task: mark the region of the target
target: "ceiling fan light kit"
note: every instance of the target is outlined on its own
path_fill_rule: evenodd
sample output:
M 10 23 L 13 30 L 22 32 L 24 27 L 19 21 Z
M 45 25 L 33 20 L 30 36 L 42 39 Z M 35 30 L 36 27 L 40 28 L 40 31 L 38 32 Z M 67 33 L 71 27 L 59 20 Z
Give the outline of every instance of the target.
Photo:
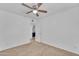
M 39 12 L 37 10 L 33 10 L 34 15 L 35 14 Z

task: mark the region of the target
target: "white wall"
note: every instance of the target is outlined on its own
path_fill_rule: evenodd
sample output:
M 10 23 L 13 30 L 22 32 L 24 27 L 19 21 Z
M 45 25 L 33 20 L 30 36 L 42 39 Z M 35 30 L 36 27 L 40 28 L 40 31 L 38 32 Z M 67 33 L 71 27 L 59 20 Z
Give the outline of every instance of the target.
M 72 51 L 78 53 L 79 53 L 79 15 L 78 17 L 79 13 L 79 8 L 73 8 L 73 9 L 65 11 L 66 12 L 62 12 L 51 16 L 49 16 L 43 19 L 39 19 L 41 20 L 37 21 L 37 25 L 36 29 L 37 33 L 37 40 L 41 39 L 41 41 L 52 45 L 55 46 L 60 47 L 58 48 L 62 48 L 66 50 Z M 30 21 L 31 21 L 30 19 L 25 17 L 24 19 L 24 17 L 9 13 L 8 12 L 0 11 L 0 50 L 2 50 L 16 46 L 23 44 L 24 44 L 30 41 L 31 37 L 31 26 L 32 26 Z
M 62 12 L 51 16 L 47 17 L 43 19 L 41 19 L 41 41 L 47 43 L 49 43 L 54 46 L 65 49 L 66 50 L 73 51 L 71 52 L 79 53 L 79 8 L 77 7 L 78 8 L 73 8 L 73 9 Z
M 25 18 L 21 16 L 19 16 L 15 14 L 7 13 L 9 12 L 0 11 L 0 50 L 2 50 L 13 47 L 23 44 L 24 44 L 30 41 L 29 39 L 31 39 L 31 29 L 30 26 L 32 26 L 28 24 L 30 24 L 30 19 L 29 18 Z

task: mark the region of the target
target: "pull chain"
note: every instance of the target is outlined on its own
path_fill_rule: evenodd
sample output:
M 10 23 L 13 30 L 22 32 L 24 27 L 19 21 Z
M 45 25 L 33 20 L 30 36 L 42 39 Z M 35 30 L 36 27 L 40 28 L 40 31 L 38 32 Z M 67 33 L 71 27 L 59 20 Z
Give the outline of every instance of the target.
M 33 23 L 32 30 L 32 40 L 35 40 L 36 34 L 35 27 L 36 29 L 35 22 L 36 21 L 32 20 L 32 25 Z

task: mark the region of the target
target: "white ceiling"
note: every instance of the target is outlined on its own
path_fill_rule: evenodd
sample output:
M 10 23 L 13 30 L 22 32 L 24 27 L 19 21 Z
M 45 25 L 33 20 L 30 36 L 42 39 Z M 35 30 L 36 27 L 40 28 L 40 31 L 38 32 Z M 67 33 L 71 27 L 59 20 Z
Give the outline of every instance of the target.
M 53 15 L 57 13 L 63 12 L 71 9 L 77 7 L 79 7 L 79 4 L 77 3 L 44 3 L 40 8 L 40 9 L 44 9 L 48 11 L 48 13 L 46 14 L 40 13 L 40 17 L 37 17 L 31 13 L 29 14 L 25 14 L 26 12 L 30 10 L 30 9 L 24 6 L 23 6 L 19 3 L 0 3 L 0 10 L 6 11 L 12 13 L 26 17 L 33 18 L 38 18 L 38 19 L 42 18 Z M 27 4 L 31 6 L 34 4 L 32 3 Z

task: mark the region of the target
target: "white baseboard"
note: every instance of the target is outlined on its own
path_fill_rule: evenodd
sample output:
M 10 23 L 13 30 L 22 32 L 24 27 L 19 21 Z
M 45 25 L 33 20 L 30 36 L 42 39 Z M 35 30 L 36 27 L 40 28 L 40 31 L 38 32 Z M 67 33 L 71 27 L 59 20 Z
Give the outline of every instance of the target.
M 49 45 L 52 46 L 65 50 L 76 54 L 79 54 L 79 52 L 70 50 L 68 49 L 66 49 L 62 47 L 58 46 L 55 44 L 50 43 L 45 41 L 39 41 L 41 42 Z

